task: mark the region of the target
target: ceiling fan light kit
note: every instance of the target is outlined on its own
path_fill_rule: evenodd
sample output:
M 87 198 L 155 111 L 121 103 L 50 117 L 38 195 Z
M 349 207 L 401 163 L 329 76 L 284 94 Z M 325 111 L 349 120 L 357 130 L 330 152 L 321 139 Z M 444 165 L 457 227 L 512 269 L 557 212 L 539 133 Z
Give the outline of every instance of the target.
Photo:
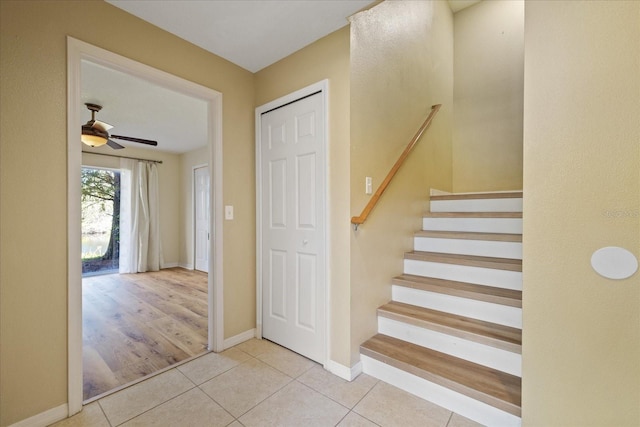
M 101 136 L 95 135 L 83 134 L 81 137 L 81 141 L 85 144 L 92 147 L 98 147 L 103 145 L 107 143 L 107 139 Z
M 106 144 L 107 145 L 114 149 L 121 149 L 125 147 L 110 139 L 110 136 L 108 132 L 113 126 L 95 119 L 95 114 L 102 109 L 102 106 L 90 103 L 85 103 L 86 107 L 91 111 L 92 117 L 85 125 L 82 125 L 81 141 L 85 144 L 92 147 L 98 147 Z M 111 135 L 111 137 L 143 144 L 155 146 L 158 145 L 157 141 L 148 140 L 139 138 L 115 135 Z

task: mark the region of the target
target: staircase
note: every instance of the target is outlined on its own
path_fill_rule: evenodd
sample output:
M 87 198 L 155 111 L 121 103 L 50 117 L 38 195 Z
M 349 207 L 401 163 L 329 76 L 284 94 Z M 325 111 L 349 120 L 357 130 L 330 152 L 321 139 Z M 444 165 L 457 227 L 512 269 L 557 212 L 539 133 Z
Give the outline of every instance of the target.
M 499 192 L 493 193 L 453 194 L 430 196 L 430 211 L 423 219 L 423 230 L 414 234 L 414 251 L 404 254 L 404 273 L 392 280 L 392 301 L 378 309 L 378 334 L 361 345 L 361 358 L 364 372 L 482 424 L 490 426 L 519 426 L 521 422 L 522 234 L 522 192 Z

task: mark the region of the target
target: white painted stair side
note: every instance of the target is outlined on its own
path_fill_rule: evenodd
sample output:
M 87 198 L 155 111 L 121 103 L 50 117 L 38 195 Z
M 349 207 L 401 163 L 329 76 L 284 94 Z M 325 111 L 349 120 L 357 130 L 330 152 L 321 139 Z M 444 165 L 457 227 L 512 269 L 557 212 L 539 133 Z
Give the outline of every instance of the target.
M 363 370 L 367 374 L 386 382 L 412 394 L 441 406 L 449 410 L 487 426 L 514 427 L 521 427 L 521 418 L 452 390 L 405 371 L 372 358 L 365 355 L 361 355 Z
M 522 310 L 521 308 L 450 295 L 416 289 L 403 286 L 392 285 L 392 300 L 421 307 L 476 319 L 512 327 L 522 329 Z
M 489 241 L 485 240 L 457 239 L 432 237 L 418 236 L 414 236 L 414 250 L 420 251 L 480 256 L 516 259 L 522 259 L 522 242 L 517 242 Z
M 381 316 L 378 316 L 378 333 L 390 336 L 415 344 L 498 370 L 521 377 L 521 355 L 516 353 L 454 336 Z
M 522 218 L 450 218 L 428 217 L 423 218 L 423 230 L 446 231 L 477 232 L 495 233 L 522 234 Z
M 522 198 L 497 198 L 495 199 L 475 199 L 453 200 L 430 200 L 430 208 L 431 212 L 522 212 L 523 205 Z
M 522 272 L 504 270 L 455 264 L 450 264 L 418 260 L 404 259 L 404 273 L 409 274 L 434 278 L 457 281 L 516 290 L 522 290 Z

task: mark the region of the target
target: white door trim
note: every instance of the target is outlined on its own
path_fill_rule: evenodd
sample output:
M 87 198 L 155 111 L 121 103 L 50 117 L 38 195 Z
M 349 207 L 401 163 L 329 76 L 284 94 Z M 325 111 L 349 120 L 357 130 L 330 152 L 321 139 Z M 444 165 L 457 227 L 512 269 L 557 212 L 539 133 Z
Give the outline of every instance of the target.
M 192 167 L 191 179 L 192 181 L 191 197 L 192 217 L 192 244 L 193 257 L 192 262 L 189 269 L 196 270 L 196 207 L 196 198 L 195 200 L 196 188 L 195 173 L 197 169 L 205 168 L 205 167 L 209 169 L 209 185 L 211 188 L 211 171 L 207 163 L 198 164 Z
M 210 222 L 211 242 L 209 265 L 208 292 L 208 346 L 211 351 L 223 351 L 223 226 L 222 217 L 223 207 L 222 190 L 223 186 L 222 131 L 222 93 L 89 44 L 68 36 L 67 42 L 67 162 L 68 214 L 67 218 L 68 236 L 68 397 L 69 416 L 78 413 L 82 408 L 82 307 L 81 250 L 80 174 L 81 160 L 80 125 L 82 121 L 81 108 L 81 61 L 86 60 L 139 77 L 159 85 L 206 101 L 208 106 L 207 120 L 210 174 L 211 183 L 210 190 L 211 209 Z
M 263 210 L 262 201 L 262 183 L 261 178 L 262 174 L 261 161 L 261 118 L 264 113 L 306 97 L 321 91 L 324 111 L 325 145 L 324 156 L 320 161 L 324 168 L 325 191 L 325 202 L 323 207 L 326 221 L 324 241 L 325 253 L 325 286 L 324 299 L 325 313 L 324 338 L 323 336 L 325 357 L 323 363 L 326 367 L 330 360 L 330 336 L 330 315 L 330 266 L 329 199 L 328 195 L 329 181 L 328 157 L 329 151 L 329 113 L 328 109 L 329 103 L 329 80 L 325 79 L 289 94 L 256 108 L 255 115 L 256 155 L 256 338 L 262 338 L 262 293 L 263 289 L 262 276 L 262 214 Z

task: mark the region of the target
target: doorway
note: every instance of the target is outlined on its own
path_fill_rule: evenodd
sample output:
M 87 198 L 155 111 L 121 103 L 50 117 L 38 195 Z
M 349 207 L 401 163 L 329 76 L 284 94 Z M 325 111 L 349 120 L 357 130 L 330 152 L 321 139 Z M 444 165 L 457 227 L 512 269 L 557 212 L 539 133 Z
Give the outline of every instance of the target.
M 67 40 L 68 80 L 68 124 L 67 128 L 68 140 L 68 272 L 68 326 L 68 350 L 69 358 L 68 365 L 69 385 L 68 390 L 69 414 L 73 415 L 82 409 L 82 301 L 81 254 L 80 200 L 81 196 L 80 180 L 82 156 L 80 137 L 80 125 L 82 122 L 81 83 L 81 61 L 88 61 L 133 75 L 164 87 L 205 101 L 207 105 L 208 152 L 207 159 L 212 171 L 210 190 L 212 205 L 209 228 L 211 232 L 210 247 L 214 274 L 210 274 L 207 280 L 208 325 L 207 340 L 209 350 L 221 351 L 223 346 L 222 295 L 222 218 L 214 212 L 222 212 L 222 101 L 220 93 L 75 39 L 69 36 Z
M 326 109 L 327 86 L 326 81 L 309 87 L 256 109 L 257 194 L 258 244 L 257 252 L 258 266 L 258 312 L 259 330 L 262 337 L 269 339 L 313 360 L 324 364 L 327 359 L 326 331 L 327 327 L 327 204 L 326 200 L 327 176 L 327 114 Z
M 209 244 L 210 237 L 209 226 L 210 203 L 209 196 L 209 183 L 210 181 L 208 165 L 194 167 L 193 177 L 194 193 L 194 248 L 195 270 L 209 273 L 209 257 L 210 253 Z

